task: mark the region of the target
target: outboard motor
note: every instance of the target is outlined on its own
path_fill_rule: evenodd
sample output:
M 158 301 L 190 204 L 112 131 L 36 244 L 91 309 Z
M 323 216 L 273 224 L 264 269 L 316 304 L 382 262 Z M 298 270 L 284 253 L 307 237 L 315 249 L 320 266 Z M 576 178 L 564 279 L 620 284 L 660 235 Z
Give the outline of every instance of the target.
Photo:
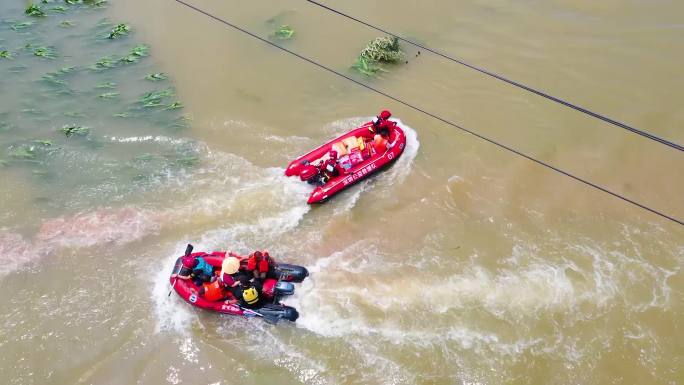
M 294 284 L 290 282 L 278 281 L 275 285 L 273 291 L 275 296 L 285 296 L 294 294 L 295 289 Z
M 305 267 L 291 264 L 278 263 L 275 268 L 275 272 L 279 280 L 290 282 L 302 282 L 309 274 L 308 270 Z
M 301 180 L 311 184 L 316 184 L 319 179 L 320 170 L 316 167 L 310 164 L 306 164 L 302 166 L 299 176 Z
M 266 318 L 270 319 L 276 322 L 280 319 L 284 319 L 293 322 L 299 317 L 299 312 L 294 308 L 286 305 L 278 304 L 268 304 L 255 311 L 261 314 Z

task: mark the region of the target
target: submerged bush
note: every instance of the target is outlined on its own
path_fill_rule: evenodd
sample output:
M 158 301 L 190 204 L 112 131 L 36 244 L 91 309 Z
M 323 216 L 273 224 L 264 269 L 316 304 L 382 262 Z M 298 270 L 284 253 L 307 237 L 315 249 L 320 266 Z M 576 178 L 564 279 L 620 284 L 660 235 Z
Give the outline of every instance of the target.
M 375 62 L 395 63 L 401 61 L 405 56 L 399 45 L 399 39 L 396 37 L 380 37 L 371 41 L 360 53 L 359 57 Z
M 377 63 L 396 63 L 402 61 L 405 56 L 404 52 L 399 48 L 399 39 L 396 37 L 380 37 L 373 40 L 362 50 L 352 68 L 367 76 L 371 76 L 375 75 L 379 72 L 387 72 Z

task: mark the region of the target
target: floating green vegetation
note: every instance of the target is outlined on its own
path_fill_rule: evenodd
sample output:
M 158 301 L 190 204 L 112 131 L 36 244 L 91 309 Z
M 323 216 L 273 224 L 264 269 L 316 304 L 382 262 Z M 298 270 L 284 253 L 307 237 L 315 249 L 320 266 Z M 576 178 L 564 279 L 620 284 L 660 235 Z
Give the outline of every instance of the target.
M 49 172 L 45 170 L 41 170 L 36 169 L 32 170 L 32 175 L 36 177 L 42 178 L 46 178 L 50 176 Z
M 63 6 L 56 6 L 52 8 L 51 9 L 51 10 L 59 13 L 64 13 L 69 9 Z
M 28 8 L 26 8 L 25 13 L 30 16 L 37 17 L 45 17 L 46 15 L 44 11 L 38 6 L 34 4 L 30 4 Z
M 35 47 L 30 44 L 30 43 L 25 46 L 25 48 L 30 49 L 28 50 L 33 49 L 33 52 L 34 56 L 35 56 L 48 59 L 52 59 L 56 57 L 56 53 L 54 49 L 52 47 L 42 46 Z
M 107 0 L 82 0 L 83 4 L 89 5 L 95 7 L 101 7 L 106 5 L 107 4 Z
M 175 102 L 167 106 L 164 110 L 171 110 L 180 109 L 184 107 L 182 103 L 180 102 Z
M 1 52 L 0 50 L 0 59 L 11 59 L 15 56 L 12 53 L 6 50 L 2 50 Z
M 35 160 L 37 156 L 36 147 L 31 145 L 27 145 L 23 145 L 15 146 L 11 146 L 10 149 L 9 156 L 14 159 L 23 160 Z
M 60 131 L 64 133 L 66 137 L 70 137 L 74 135 L 84 137 L 82 136 L 87 136 L 90 132 L 90 128 L 82 126 L 70 125 L 66 125 L 62 127 Z
M 66 4 L 71 5 L 75 5 L 79 3 L 79 0 L 64 0 Z
M 62 86 L 66 86 L 66 82 L 62 79 L 55 73 L 49 73 L 44 75 L 43 75 L 41 79 L 45 82 L 53 86 L 61 87 Z
M 44 112 L 35 108 L 24 108 L 26 109 L 22 109 L 21 112 L 27 114 L 35 115 L 37 116 L 44 115 Z
M 174 119 L 167 127 L 179 129 L 184 129 L 188 127 L 190 122 L 190 117 L 186 115 L 182 115 Z
M 72 27 L 76 24 L 72 21 L 63 21 L 59 23 L 59 27 L 66 28 Z
M 17 65 L 19 66 L 14 66 L 9 68 L 8 71 L 12 73 L 17 73 L 22 72 L 28 69 L 28 67 L 23 65 Z
M 116 113 L 112 115 L 113 117 L 122 118 L 128 118 L 133 116 L 129 113 L 125 112 L 121 113 Z
M 174 162 L 177 166 L 186 167 L 191 167 L 196 166 L 199 162 L 199 158 L 200 157 L 187 155 L 182 157 L 175 160 Z
M 44 140 L 38 139 L 40 140 L 33 140 L 33 143 L 45 146 L 52 146 L 52 141 L 48 140 Z
M 399 46 L 399 39 L 396 37 L 380 37 L 371 41 L 361 52 L 359 56 L 373 62 L 377 62 L 396 63 L 402 60 L 405 56 L 405 55 Z
M 291 39 L 294 35 L 295 32 L 293 28 L 288 25 L 282 25 L 275 31 L 274 36 L 274 37 L 278 39 L 283 40 Z
M 376 75 L 380 72 L 387 72 L 377 63 L 396 63 L 402 60 L 406 56 L 399 46 L 399 39 L 396 37 L 380 37 L 371 41 L 361 52 L 355 63 L 350 67 L 367 76 L 372 76 Z
M 34 25 L 36 23 L 33 21 L 26 21 L 24 22 L 16 22 L 11 24 L 10 28 L 14 30 L 15 31 L 20 31 L 28 28 Z
M 112 29 L 108 37 L 110 39 L 114 39 L 119 38 L 119 37 L 128 35 L 131 29 L 130 25 L 123 23 L 122 24 L 118 24 L 114 29 Z
M 106 83 L 102 83 L 95 86 L 96 89 L 115 89 L 115 88 L 117 84 L 113 82 L 104 82 Z
M 117 63 L 116 59 L 112 56 L 108 56 L 110 57 L 104 57 L 99 60 L 93 65 L 89 67 L 88 68 L 94 71 L 100 71 L 116 67 Z
M 364 75 L 369 76 L 373 76 L 380 72 L 388 72 L 375 63 L 363 57 L 359 56 L 354 64 L 352 64 L 351 68 L 354 69 Z
M 63 67 L 56 72 L 56 74 L 61 75 L 65 75 L 73 72 L 79 68 L 75 66 L 69 66 L 67 67 Z
M 109 99 L 118 98 L 120 94 L 117 92 L 107 92 L 109 93 L 105 93 L 98 95 L 99 98 L 104 99 Z
M 140 44 L 131 49 L 129 54 L 121 58 L 120 61 L 126 63 L 137 63 L 140 59 L 149 55 L 149 47 L 144 44 Z
M 152 108 L 164 106 L 162 100 L 168 97 L 174 96 L 174 90 L 169 88 L 169 89 L 160 90 L 151 92 L 144 95 L 139 99 L 139 103 L 143 105 L 144 108 Z
M 82 113 L 77 111 L 65 111 L 67 112 L 63 112 L 63 115 L 67 117 L 77 118 L 81 118 L 86 116 Z
M 145 153 L 134 157 L 133 159 L 134 161 L 143 162 L 148 162 L 156 158 L 155 154 Z
M 152 73 L 154 74 L 150 74 L 145 77 L 146 80 L 155 81 L 159 81 L 167 79 L 167 75 L 164 73 Z

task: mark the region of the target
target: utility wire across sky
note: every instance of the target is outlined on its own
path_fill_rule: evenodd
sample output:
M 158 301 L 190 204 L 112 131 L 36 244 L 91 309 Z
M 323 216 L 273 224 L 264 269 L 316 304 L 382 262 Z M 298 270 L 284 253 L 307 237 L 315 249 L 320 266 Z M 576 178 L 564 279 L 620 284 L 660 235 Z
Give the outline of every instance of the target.
M 254 33 L 242 28 L 182 0 L 172 0 L 227 26 L 246 34 L 267 44 L 290 54 L 313 65 L 343 78 L 412 109 L 422 113 L 435 119 L 472 135 L 476 137 L 531 161 L 610 195 L 638 207 L 657 215 L 663 218 L 684 226 L 684 221 L 642 204 L 613 191 L 589 181 L 581 178 L 561 169 L 537 159 L 518 150 L 484 136 L 430 112 L 368 85 L 351 77 L 334 70 L 321 64 L 310 58 L 304 56 L 259 36 Z
M 402 37 L 394 33 L 376 26 L 350 15 L 313 0 L 305 0 L 308 2 L 322 8 L 388 35 L 395 37 L 404 42 L 432 53 L 448 60 L 459 64 L 499 80 L 547 99 L 613 125 L 680 151 L 684 151 L 684 147 L 678 144 L 657 136 L 646 131 L 635 128 L 631 126 L 590 110 L 551 95 L 516 81 L 490 71 L 482 67 L 479 67 L 426 46 L 417 42 Z

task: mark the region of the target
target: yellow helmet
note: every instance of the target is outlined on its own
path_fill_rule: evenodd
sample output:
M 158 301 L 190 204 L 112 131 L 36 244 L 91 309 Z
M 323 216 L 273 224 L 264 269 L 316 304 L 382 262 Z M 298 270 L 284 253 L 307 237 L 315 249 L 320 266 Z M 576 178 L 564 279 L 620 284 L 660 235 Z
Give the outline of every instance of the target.
M 253 287 L 252 287 L 245 289 L 243 292 L 243 298 L 245 302 L 251 305 L 251 304 L 255 304 L 258 300 L 258 294 L 257 290 Z

